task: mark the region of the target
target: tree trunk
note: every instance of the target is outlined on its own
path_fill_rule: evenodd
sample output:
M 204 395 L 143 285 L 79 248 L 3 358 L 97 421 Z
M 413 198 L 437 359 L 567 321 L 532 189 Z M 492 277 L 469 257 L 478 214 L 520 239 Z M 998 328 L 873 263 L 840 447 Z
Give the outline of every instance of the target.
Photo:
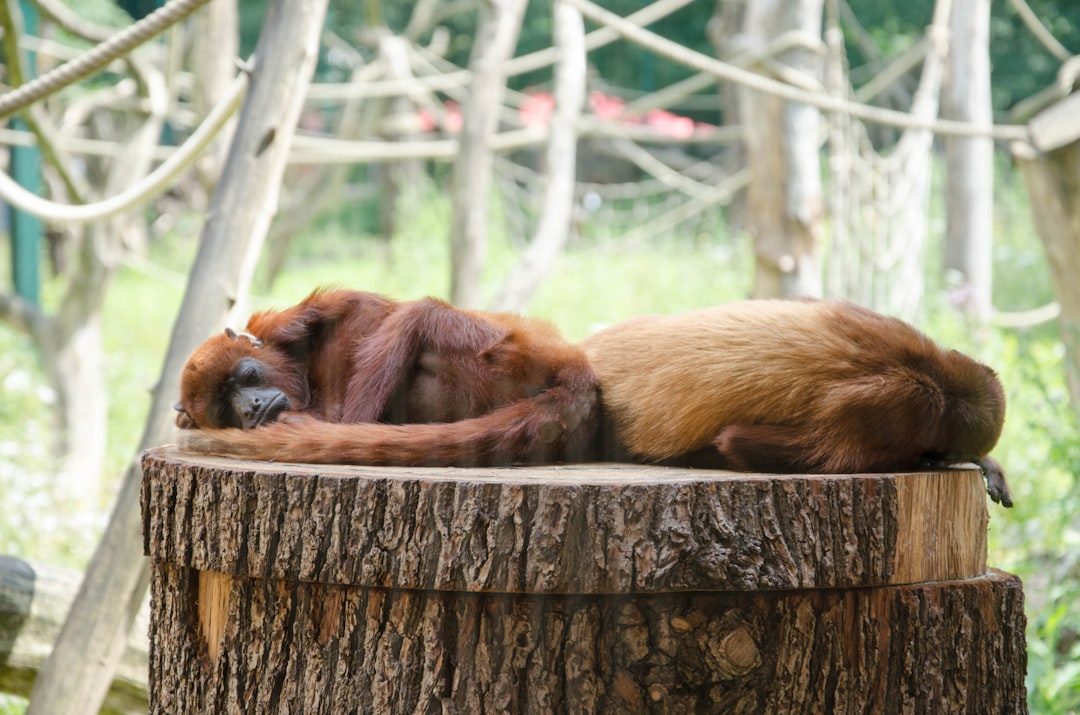
M 396 161 L 389 161 L 378 167 L 380 194 L 380 236 L 384 242 L 390 242 L 397 232 L 397 223 L 403 197 L 409 201 L 419 201 L 424 173 L 421 161 L 412 157 Z M 379 39 L 379 56 L 386 65 L 386 78 L 403 83 L 416 81 L 409 62 L 407 43 L 403 38 L 387 34 Z M 380 124 L 386 125 L 386 119 L 412 116 L 418 109 L 409 95 L 398 95 L 380 103 L 383 107 L 383 116 L 379 117 Z M 390 134 L 383 133 L 383 140 L 409 143 L 418 139 L 413 132 L 403 133 L 395 131 Z
M 822 198 L 819 149 L 819 111 L 813 107 L 784 101 L 760 92 L 740 90 L 739 109 L 744 130 L 747 163 L 751 173 L 747 199 L 748 209 L 747 226 L 754 239 L 756 262 L 754 297 L 821 296 L 821 273 L 818 246 L 822 230 Z M 786 31 L 801 30 L 820 37 L 824 0 L 759 0 L 746 6 L 743 37 L 746 51 L 761 51 L 776 37 Z M 807 49 L 797 48 L 783 53 L 778 60 L 795 70 L 818 78 L 821 74 L 821 59 Z
M 463 124 L 460 136 L 460 148 L 453 169 L 453 213 L 450 233 L 451 247 L 451 302 L 461 307 L 476 308 L 481 305 L 481 283 L 486 255 L 488 211 L 493 155 L 489 144 L 498 126 L 505 89 L 505 65 L 514 52 L 526 4 L 525 0 L 489 0 L 483 3 L 470 61 L 471 83 L 469 94 L 462 109 Z
M 728 62 L 740 54 L 739 39 L 745 22 L 746 0 L 717 0 L 714 13 L 705 30 L 718 58 Z M 739 191 L 732 196 L 725 213 L 729 236 L 742 236 L 747 229 L 747 192 Z M 724 82 L 719 84 L 720 106 L 724 126 L 737 125 L 742 114 L 739 105 L 741 90 L 732 83 Z M 724 147 L 723 164 L 727 175 L 734 175 L 747 167 L 745 142 L 731 142 Z
M 574 206 L 577 146 L 577 125 L 585 99 L 586 87 L 586 55 L 584 25 L 580 11 L 558 0 L 554 5 L 554 23 L 555 47 L 560 50 L 555 72 L 555 106 L 550 122 L 546 161 L 546 188 L 538 228 L 520 262 L 508 276 L 499 295 L 491 308 L 498 311 L 523 311 L 543 279 L 552 268 L 568 238 Z
M 278 0 L 270 3 L 257 46 L 249 91 L 222 175 L 212 199 L 195 262 L 142 439 L 139 450 L 167 441 L 172 433 L 172 404 L 177 393 L 180 370 L 189 353 L 211 332 L 221 327 L 227 312 L 247 290 L 256 257 L 275 207 L 285 160 L 314 65 L 326 7 L 326 0 L 297 3 Z M 111 519 L 89 565 L 78 594 L 55 647 L 36 680 L 27 715 L 97 714 L 109 687 L 134 617 L 149 581 L 149 565 L 139 557 L 139 464 L 132 463 L 125 475 Z
M 1056 147 L 1057 141 L 1042 146 L 1044 153 L 1026 146 L 1013 146 L 1013 154 L 1021 168 L 1033 208 L 1032 213 L 1036 228 L 1047 255 L 1055 290 L 1061 309 L 1059 320 L 1061 335 L 1066 351 L 1066 373 L 1071 402 L 1075 411 L 1080 415 L 1080 285 L 1076 272 L 1077 258 L 1080 254 L 1080 141 L 1076 141 L 1076 112 L 1080 110 L 1080 94 L 1074 94 L 1046 112 L 1033 120 L 1031 125 L 1040 127 L 1039 136 L 1062 135 L 1071 140 Z
M 946 161 L 947 165 L 945 267 L 961 278 L 960 304 L 963 310 L 980 322 L 988 322 L 992 312 L 993 182 L 994 174 L 993 143 L 988 137 L 945 137 Z M 992 122 L 989 47 L 990 0 L 974 0 L 954 3 L 951 10 L 951 40 L 942 106 L 944 118 L 989 126 Z
M 62 423 L 58 430 L 63 441 L 59 451 L 61 457 L 53 491 L 57 497 L 88 509 L 99 508 L 103 498 L 102 477 L 104 473 L 108 433 L 108 394 L 106 389 L 100 312 L 105 288 L 102 284 L 102 295 L 90 297 L 95 302 L 76 309 L 70 302 L 68 312 L 79 312 L 78 322 L 70 325 L 66 334 L 59 318 L 54 323 L 54 345 L 41 345 L 51 382 L 57 389 L 57 410 L 61 416 Z M 90 235 L 97 234 L 101 229 L 90 229 Z M 81 273 L 74 281 L 82 281 Z M 90 270 L 106 270 L 100 267 Z
M 58 406 L 62 413 L 66 443 L 56 484 L 65 496 L 94 506 L 101 498 L 108 434 L 108 405 L 101 328 L 101 314 L 108 287 L 124 253 L 145 244 L 147 221 L 142 211 L 133 211 L 114 216 L 104 223 L 87 226 L 67 293 L 57 313 L 55 355 L 46 358 L 58 389 Z M 148 113 L 135 132 L 127 138 L 109 165 L 104 190 L 106 196 L 115 196 L 129 185 L 133 176 L 145 176 L 152 170 L 153 158 L 169 108 L 168 90 L 163 72 L 149 66 L 143 66 Z
M 271 464 L 195 457 L 165 447 L 144 455 L 143 508 L 145 547 L 152 560 L 151 713 L 274 712 L 1024 712 L 1026 661 L 1022 588 L 1018 579 L 986 566 L 986 499 L 980 473 L 974 469 L 897 475 L 777 476 L 625 465 L 571 465 L 553 468 L 438 470 Z
M 191 18 L 192 40 L 191 65 L 195 80 L 192 97 L 197 119 L 201 121 L 225 95 L 235 73 L 235 65 L 239 52 L 239 20 L 236 0 L 218 0 L 197 11 Z M 214 142 L 209 150 L 196 165 L 201 184 L 208 189 L 214 185 L 219 177 L 231 136 L 231 131 L 226 128 Z

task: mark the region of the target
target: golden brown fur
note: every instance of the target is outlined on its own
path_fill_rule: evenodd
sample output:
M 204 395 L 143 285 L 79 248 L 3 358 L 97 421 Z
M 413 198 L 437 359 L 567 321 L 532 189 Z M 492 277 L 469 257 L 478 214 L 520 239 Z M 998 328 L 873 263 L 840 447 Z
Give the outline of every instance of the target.
M 744 301 L 680 315 L 639 317 L 602 330 L 581 343 L 600 381 L 602 404 L 615 439 L 635 460 L 658 461 L 690 456 L 737 470 L 843 473 L 901 470 L 971 461 L 981 465 L 1007 501 L 1008 495 L 999 466 L 987 457 L 1002 432 L 1005 407 L 1004 393 L 994 371 L 955 351 L 944 349 L 905 323 L 843 301 Z

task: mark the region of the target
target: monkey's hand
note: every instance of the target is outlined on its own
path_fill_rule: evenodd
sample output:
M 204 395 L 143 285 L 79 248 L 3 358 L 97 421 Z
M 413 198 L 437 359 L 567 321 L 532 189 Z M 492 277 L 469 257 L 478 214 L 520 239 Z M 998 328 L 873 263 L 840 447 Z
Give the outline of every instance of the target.
M 1004 472 L 1000 464 L 993 458 L 986 456 L 976 462 L 985 476 L 987 484 L 987 490 L 992 500 L 1007 508 L 1013 506 L 1011 494 Z

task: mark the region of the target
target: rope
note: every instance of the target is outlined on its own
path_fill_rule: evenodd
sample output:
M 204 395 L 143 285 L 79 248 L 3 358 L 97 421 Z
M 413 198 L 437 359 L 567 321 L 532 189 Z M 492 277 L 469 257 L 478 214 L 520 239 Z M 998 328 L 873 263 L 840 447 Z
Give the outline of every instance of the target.
M 707 72 L 728 81 L 787 100 L 807 104 L 828 112 L 844 113 L 865 121 L 908 129 L 926 129 L 941 135 L 968 137 L 987 137 L 1000 141 L 1028 141 L 1028 128 L 1023 125 L 986 125 L 942 119 L 917 119 L 903 112 L 870 106 L 822 93 L 807 91 L 735 66 L 691 50 L 656 34 L 627 22 L 621 17 L 602 8 L 587 0 L 566 0 L 590 20 L 611 27 L 629 40 L 680 63 L 702 72 Z
M 248 75 L 242 71 L 229 87 L 226 94 L 185 142 L 156 169 L 137 183 L 111 198 L 95 203 L 75 206 L 48 201 L 21 187 L 4 172 L 0 172 L 0 197 L 13 206 L 45 220 L 64 223 L 83 223 L 107 218 L 127 210 L 163 190 L 184 170 L 189 166 L 221 130 L 240 104 L 248 84 Z
M 186 17 L 210 0 L 170 0 L 167 4 L 136 23 L 123 30 L 78 58 L 0 96 L 0 119 L 18 111 L 52 93 L 93 73 Z
M 1071 58 L 1072 54 L 1058 41 L 1044 25 L 1025 0 L 1011 0 L 1012 7 L 1039 42 L 1043 45 L 1046 50 L 1059 60 L 1063 62 Z

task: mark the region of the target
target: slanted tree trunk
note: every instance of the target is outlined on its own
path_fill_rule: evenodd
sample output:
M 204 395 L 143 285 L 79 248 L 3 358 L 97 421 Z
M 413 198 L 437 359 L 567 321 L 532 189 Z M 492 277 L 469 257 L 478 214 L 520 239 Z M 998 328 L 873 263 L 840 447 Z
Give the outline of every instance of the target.
M 982 475 L 975 469 L 893 475 L 757 475 L 632 465 L 567 465 L 551 468 L 441 470 L 274 464 L 196 457 L 166 447 L 144 456 L 144 534 L 152 565 L 150 713 L 307 712 L 616 713 L 661 712 L 782 713 L 821 712 L 1025 712 L 1023 595 L 1019 578 L 986 568 L 986 499 Z
M 486 256 L 488 211 L 493 157 L 490 141 L 497 129 L 505 90 L 505 65 L 514 52 L 526 4 L 525 0 L 489 0 L 483 3 L 470 60 L 471 82 L 469 94 L 462 108 L 463 124 L 460 136 L 460 150 L 454 163 L 452 184 L 453 212 L 450 231 L 451 251 L 451 302 L 461 307 L 476 308 L 481 304 L 481 282 Z
M 754 296 L 759 298 L 797 295 L 820 296 L 822 291 L 819 244 L 822 231 L 823 207 L 820 171 L 820 116 L 817 108 L 789 102 L 756 91 L 740 90 L 739 110 L 744 131 L 747 164 L 751 173 L 747 197 L 747 227 L 753 237 L 756 257 Z M 791 30 L 800 30 L 820 37 L 824 0 L 757 0 L 746 7 L 743 40 L 747 51 L 761 51 L 778 35 Z M 807 49 L 794 48 L 781 55 L 779 61 L 793 69 L 816 78 L 821 76 L 821 58 Z
M 270 3 L 256 50 L 250 86 L 222 175 L 213 195 L 198 252 L 139 449 L 168 441 L 172 432 L 172 404 L 177 393 L 180 372 L 187 355 L 212 332 L 222 326 L 227 313 L 246 290 L 277 199 L 287 153 L 314 65 L 326 8 L 326 0 L 300 3 L 278 0 Z M 130 628 L 149 581 L 149 564 L 139 556 L 141 542 L 139 517 L 140 467 L 133 461 L 126 473 L 110 521 L 89 565 L 78 594 L 52 653 L 39 674 L 31 694 L 28 715 L 90 715 L 98 712 L 122 654 Z
M 524 309 L 542 280 L 554 265 L 569 235 L 574 205 L 574 189 L 576 177 L 577 123 L 585 100 L 586 84 L 586 56 L 584 26 L 580 11 L 556 0 L 554 7 L 554 23 L 555 47 L 559 49 L 559 59 L 555 69 L 555 107 L 550 123 L 546 163 L 546 186 L 539 224 L 533 237 L 519 264 L 511 271 L 491 309 L 499 311 L 520 311 Z
M 988 322 L 992 311 L 993 184 L 994 173 L 993 142 L 989 137 L 945 137 L 947 173 L 945 267 L 961 280 L 961 309 L 980 322 Z M 951 30 L 947 72 L 943 88 L 942 111 L 945 118 L 988 126 L 992 124 L 989 46 L 990 0 L 971 0 L 952 4 L 950 22 Z

